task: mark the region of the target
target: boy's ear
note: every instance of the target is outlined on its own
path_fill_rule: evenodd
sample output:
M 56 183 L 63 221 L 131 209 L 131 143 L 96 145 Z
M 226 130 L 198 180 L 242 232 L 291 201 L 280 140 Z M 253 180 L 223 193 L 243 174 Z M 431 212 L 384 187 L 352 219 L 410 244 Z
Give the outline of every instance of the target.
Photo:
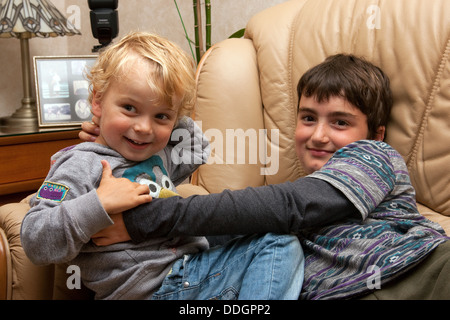
M 92 114 L 98 117 L 102 116 L 101 115 L 101 103 L 99 97 L 99 96 L 96 91 L 93 91 L 93 96 L 91 104 L 91 110 Z
M 372 139 L 378 141 L 382 141 L 384 140 L 386 127 L 384 126 L 379 126 L 376 133 L 374 139 Z

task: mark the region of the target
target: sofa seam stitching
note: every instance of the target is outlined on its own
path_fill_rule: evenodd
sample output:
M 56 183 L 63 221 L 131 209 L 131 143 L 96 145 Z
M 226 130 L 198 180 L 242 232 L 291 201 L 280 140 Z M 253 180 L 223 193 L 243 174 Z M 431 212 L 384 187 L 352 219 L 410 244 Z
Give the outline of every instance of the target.
M 411 171 L 417 158 L 418 148 L 419 150 L 419 144 L 422 142 L 425 130 L 427 126 L 429 115 L 430 114 L 437 94 L 440 88 L 440 84 L 444 69 L 449 57 L 450 49 L 450 38 L 449 38 L 441 58 L 440 62 L 430 94 L 422 116 L 420 126 L 410 153 L 408 156 L 407 165 L 408 170 Z

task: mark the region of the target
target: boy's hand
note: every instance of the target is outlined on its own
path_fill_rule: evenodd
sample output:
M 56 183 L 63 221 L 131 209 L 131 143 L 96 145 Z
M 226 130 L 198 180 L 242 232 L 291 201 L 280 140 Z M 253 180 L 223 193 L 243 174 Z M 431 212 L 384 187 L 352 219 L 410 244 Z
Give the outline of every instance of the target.
M 104 246 L 127 241 L 131 240 L 127 230 L 124 223 L 122 213 L 114 214 L 110 216 L 114 223 L 114 224 L 100 231 L 92 236 L 92 241 L 98 246 Z
M 151 202 L 152 198 L 149 194 L 149 189 L 148 185 L 142 185 L 124 178 L 116 178 L 112 175 L 112 171 L 109 164 L 105 159 L 101 161 L 103 168 L 101 181 L 97 190 L 97 194 L 103 207 L 108 214 L 116 214 L 128 210 L 145 203 Z
M 87 121 L 82 123 L 82 131 L 79 132 L 79 138 L 84 141 L 90 142 L 94 142 L 96 140 L 100 133 L 100 129 L 98 125 L 99 121 L 99 119 L 95 116 L 92 117 L 92 122 Z

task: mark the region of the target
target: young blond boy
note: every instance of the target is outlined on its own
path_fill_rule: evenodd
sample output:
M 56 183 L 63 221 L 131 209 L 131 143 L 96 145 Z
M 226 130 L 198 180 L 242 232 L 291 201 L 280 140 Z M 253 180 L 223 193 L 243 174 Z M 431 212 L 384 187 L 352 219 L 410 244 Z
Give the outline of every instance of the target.
M 23 248 L 32 262 L 42 264 L 69 262 L 80 267 L 82 282 L 94 292 L 97 299 L 294 299 L 298 296 L 303 278 L 303 254 L 296 236 L 270 234 L 240 238 L 222 247 L 208 250 L 208 241 L 203 237 L 162 237 L 138 243 L 127 242 L 100 248 L 89 239 L 98 231 L 113 224 L 108 214 L 115 214 L 149 202 L 154 198 L 175 196 L 175 186 L 184 180 L 202 163 L 206 162 L 208 154 L 208 143 L 199 129 L 190 118 L 183 117 L 194 104 L 194 70 L 190 59 L 174 44 L 158 36 L 135 31 L 101 53 L 89 76 L 92 87 L 90 98 L 93 113 L 99 120 L 100 134 L 94 142 L 87 142 L 65 150 L 55 155 L 55 162 L 22 223 L 21 237 Z M 175 126 L 184 140 L 178 143 L 169 139 Z M 104 171 L 110 174 L 101 181 Z M 108 184 L 108 178 L 114 181 L 114 185 Z

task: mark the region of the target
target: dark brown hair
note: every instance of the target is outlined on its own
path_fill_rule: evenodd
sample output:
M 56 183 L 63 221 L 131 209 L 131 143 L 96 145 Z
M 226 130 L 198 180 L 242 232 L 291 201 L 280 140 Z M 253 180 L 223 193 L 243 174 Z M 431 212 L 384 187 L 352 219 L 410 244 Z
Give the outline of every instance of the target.
M 367 120 L 369 132 L 369 139 L 372 139 L 380 126 L 386 126 L 389 117 L 393 102 L 389 79 L 381 69 L 369 62 L 353 55 L 342 54 L 338 54 L 329 57 L 322 63 L 308 70 L 301 78 L 298 84 L 297 90 L 300 101 L 301 96 L 310 97 L 314 96 L 318 102 L 327 101 L 330 97 L 334 97 L 338 96 L 342 97 L 359 109 L 367 116 Z

